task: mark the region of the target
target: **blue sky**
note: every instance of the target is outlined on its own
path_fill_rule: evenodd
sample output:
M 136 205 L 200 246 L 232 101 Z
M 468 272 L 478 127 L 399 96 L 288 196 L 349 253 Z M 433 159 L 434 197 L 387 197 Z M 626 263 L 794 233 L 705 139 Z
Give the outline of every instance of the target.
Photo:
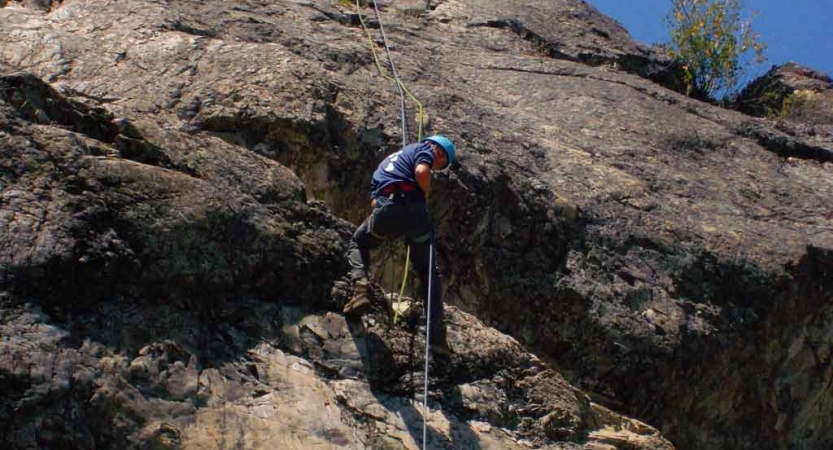
M 753 27 L 761 36 L 761 40 L 768 45 L 766 53 L 767 61 L 750 71 L 750 77 L 762 74 L 773 65 L 793 61 L 822 71 L 833 77 L 833 0 L 744 0 L 748 10 L 755 11 L 759 14 L 753 21 Z M 597 9 L 621 23 L 636 40 L 648 44 L 668 42 L 668 31 L 664 19 L 671 6 L 671 0 L 585 0 Z

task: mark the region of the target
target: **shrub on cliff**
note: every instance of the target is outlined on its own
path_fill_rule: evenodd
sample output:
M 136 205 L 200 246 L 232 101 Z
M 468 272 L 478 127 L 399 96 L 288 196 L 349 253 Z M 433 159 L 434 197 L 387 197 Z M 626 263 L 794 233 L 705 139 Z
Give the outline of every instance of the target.
M 712 98 L 729 94 L 735 92 L 745 65 L 743 58 L 751 53 L 758 62 L 762 62 L 765 46 L 751 27 L 751 21 L 741 17 L 742 0 L 672 0 L 672 9 L 667 18 L 671 39 L 670 52 L 683 63 L 687 93 L 700 92 Z
M 768 116 L 781 119 L 810 124 L 833 124 L 833 96 L 807 90 L 797 90 L 784 98 L 780 111 L 772 111 Z

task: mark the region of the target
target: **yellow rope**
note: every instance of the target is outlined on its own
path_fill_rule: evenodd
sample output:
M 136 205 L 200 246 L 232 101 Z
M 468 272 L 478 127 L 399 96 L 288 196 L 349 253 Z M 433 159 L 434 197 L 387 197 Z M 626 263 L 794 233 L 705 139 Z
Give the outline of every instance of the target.
M 375 44 L 361 13 L 361 9 L 360 0 L 356 0 L 357 13 L 362 27 L 368 39 L 368 44 L 376 66 L 379 72 L 382 77 L 397 84 L 418 107 L 417 117 L 418 129 L 418 141 L 422 140 L 423 125 L 424 119 L 424 109 L 422 104 L 418 100 L 399 79 L 394 79 L 385 73 L 379 61 L 375 48 Z
M 399 79 L 395 79 L 387 75 L 380 64 L 375 48 L 375 44 L 361 13 L 361 9 L 360 0 L 356 0 L 357 13 L 362 27 L 368 39 L 368 44 L 376 66 L 380 75 L 384 78 L 397 84 L 418 107 L 417 117 L 418 129 L 418 141 L 422 140 L 424 116 L 424 111 L 422 103 L 415 97 Z M 410 246 L 407 246 L 406 258 L 403 273 L 403 279 L 397 301 L 401 302 L 403 297 L 408 275 L 408 269 L 410 257 Z M 394 309 L 394 324 L 397 324 L 399 320 L 399 312 Z M 393 304 L 393 298 L 390 303 Z

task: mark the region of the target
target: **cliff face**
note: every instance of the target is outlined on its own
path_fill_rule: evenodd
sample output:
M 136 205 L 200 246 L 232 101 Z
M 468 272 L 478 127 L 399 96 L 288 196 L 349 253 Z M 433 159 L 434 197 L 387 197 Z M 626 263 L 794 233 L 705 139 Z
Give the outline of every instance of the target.
M 344 293 L 342 252 L 351 226 L 367 214 L 365 185 L 376 162 L 399 144 L 398 98 L 373 65 L 354 7 L 327 1 L 246 2 L 115 2 L 78 0 L 25 9 L 14 1 L 0 10 L 2 89 L 0 227 L 3 294 L 2 435 L 18 449 L 72 439 L 81 448 L 132 446 L 309 448 L 320 442 L 338 448 L 413 448 L 421 437 L 417 411 L 407 401 L 419 379 L 419 330 L 390 328 L 381 313 L 353 325 L 334 314 Z M 644 419 L 681 448 L 827 448 L 832 444 L 833 326 L 833 138 L 821 128 L 765 121 L 687 99 L 659 85 L 674 86 L 667 56 L 634 43 L 619 25 L 577 0 L 504 2 L 453 0 L 428 5 L 385 4 L 382 15 L 398 70 L 430 115 L 426 131 L 448 133 L 461 147 L 460 164 L 439 178 L 431 207 L 439 228 L 438 251 L 448 301 L 521 342 L 501 335 L 453 308 L 448 310 L 454 358 L 431 394 L 444 411 L 429 419 L 436 448 L 510 448 L 525 445 L 632 448 L 669 446 L 654 429 L 606 409 Z
M 282 165 L 217 138 L 163 128 L 138 116 L 136 122 L 65 97 L 32 75 L 0 75 L 0 117 L 2 168 L 3 291 L 0 330 L 0 433 L 9 448 L 212 448 L 307 449 L 311 447 L 421 449 L 423 416 L 413 402 L 421 382 L 421 333 L 413 320 L 393 328 L 384 309 L 359 322 L 348 322 L 337 312 L 345 295 L 343 252 L 352 227 L 328 213 L 320 202 L 306 200 L 303 183 Z M 652 427 L 599 406 L 511 338 L 452 308 L 447 321 L 454 357 L 432 366 L 432 404 L 443 408 L 428 415 L 430 448 L 562 448 L 553 443 L 564 440 L 587 450 L 625 443 L 632 448 L 674 448 Z

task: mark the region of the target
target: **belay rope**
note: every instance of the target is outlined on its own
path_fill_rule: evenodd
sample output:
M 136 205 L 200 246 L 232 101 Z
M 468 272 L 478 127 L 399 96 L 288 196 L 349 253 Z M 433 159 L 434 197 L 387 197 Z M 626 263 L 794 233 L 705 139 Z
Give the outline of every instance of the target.
M 423 106 L 401 81 L 392 58 L 376 0 L 372 0 L 374 12 L 379 28 L 386 54 L 392 77 L 388 76 L 382 68 L 375 50 L 374 41 L 362 17 L 360 0 L 356 0 L 357 14 L 362 27 L 367 36 L 370 50 L 380 75 L 395 84 L 400 98 L 402 137 L 402 147 L 406 146 L 408 141 L 407 120 L 405 104 L 405 94 L 417 105 L 418 142 L 422 140 L 424 111 Z M 432 289 L 434 266 L 434 236 L 432 230 L 429 247 L 429 268 L 427 297 L 424 375 L 423 416 L 423 450 L 425 450 L 427 445 L 428 402 L 430 335 L 432 296 Z M 398 299 L 401 303 L 406 283 L 410 256 L 410 246 L 407 247 L 403 279 Z M 399 311 L 394 310 L 394 324 L 398 319 Z

